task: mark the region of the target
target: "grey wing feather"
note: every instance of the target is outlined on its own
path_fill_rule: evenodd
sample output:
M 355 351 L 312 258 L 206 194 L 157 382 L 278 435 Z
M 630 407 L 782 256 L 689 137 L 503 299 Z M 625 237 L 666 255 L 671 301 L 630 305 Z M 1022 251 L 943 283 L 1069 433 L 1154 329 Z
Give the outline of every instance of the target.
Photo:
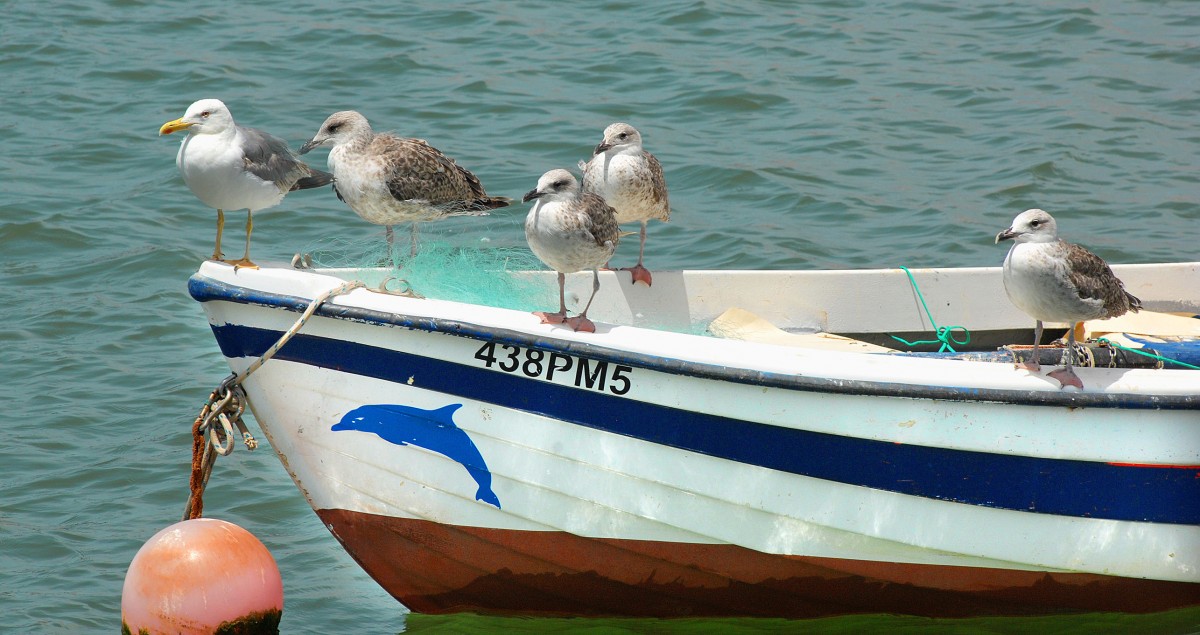
M 286 143 L 279 138 L 254 128 L 239 127 L 245 144 L 243 148 L 244 165 L 248 171 L 264 180 L 273 182 L 285 192 L 291 190 L 299 179 L 312 176 L 313 172 L 307 165 L 298 160 Z

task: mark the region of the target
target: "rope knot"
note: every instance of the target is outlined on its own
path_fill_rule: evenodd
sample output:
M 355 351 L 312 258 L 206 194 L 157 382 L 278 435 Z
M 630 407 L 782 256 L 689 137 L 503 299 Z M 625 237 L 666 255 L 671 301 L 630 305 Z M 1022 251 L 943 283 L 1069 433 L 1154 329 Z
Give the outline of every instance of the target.
M 230 375 L 212 394 L 209 401 L 202 410 L 202 420 L 197 430 L 199 434 L 207 436 L 209 443 L 216 452 L 223 456 L 230 454 L 234 447 L 234 426 L 240 432 L 244 443 L 249 450 L 254 450 L 257 446 L 257 442 L 249 432 L 242 418 L 247 406 L 247 399 L 241 384 L 236 382 L 236 375 Z
M 927 340 L 909 341 L 894 335 L 889 335 L 894 339 L 910 347 L 940 343 L 939 353 L 948 351 L 952 353 L 958 352 L 951 345 L 964 346 L 970 343 L 971 336 L 969 330 L 963 326 L 958 325 L 948 326 L 938 326 L 932 315 L 912 273 L 907 267 L 902 266 L 898 267 L 905 272 L 930 322 L 934 328 L 935 340 Z M 955 333 L 960 331 L 963 335 L 961 340 L 955 337 Z

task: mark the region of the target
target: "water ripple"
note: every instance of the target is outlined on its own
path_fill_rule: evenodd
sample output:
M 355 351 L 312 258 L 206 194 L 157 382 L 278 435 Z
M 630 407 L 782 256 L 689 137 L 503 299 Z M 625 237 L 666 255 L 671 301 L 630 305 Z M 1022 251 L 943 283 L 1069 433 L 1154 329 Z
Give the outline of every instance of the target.
M 215 215 L 186 190 L 173 164 L 179 141 L 156 130 L 200 97 L 222 97 L 241 123 L 265 129 L 299 146 L 333 110 L 360 109 L 380 129 L 426 138 L 477 173 L 491 192 L 520 197 L 545 170 L 587 158 L 607 123 L 633 122 L 665 167 L 674 212 L 670 223 L 651 223 L 645 262 L 653 269 L 996 265 L 1004 254 L 991 240 L 1023 208 L 1040 206 L 1058 215 L 1063 234 L 1118 262 L 1195 259 L 1200 213 L 1200 134 L 1195 133 L 1198 13 L 1187 2 L 1095 2 L 1073 7 L 1051 3 L 829 0 L 800 4 L 782 0 L 558 3 L 315 1 L 264 3 L 98 0 L 49 2 L 8 2 L 0 58 L 4 66 L 4 198 L 0 202 L 0 273 L 13 300 L 0 305 L 12 444 L 0 448 L 1 568 L 11 582 L 1 593 L 13 632 L 89 632 L 115 628 L 123 570 L 141 542 L 181 513 L 188 456 L 187 428 L 204 395 L 226 373 L 199 308 L 185 293 L 186 279 L 212 247 Z M 334 631 L 401 622 L 399 606 L 358 570 L 306 506 L 275 458 L 265 449 L 223 461 L 210 508 L 264 536 L 283 568 L 288 599 L 284 630 Z M 324 190 L 295 193 L 255 218 L 254 253 L 280 261 L 307 245 L 380 242 L 382 236 Z M 427 230 L 432 237 L 464 245 L 523 246 L 523 205 L 487 217 L 449 220 Z M 227 220 L 227 250 L 240 248 L 243 215 L 236 211 Z M 637 241 L 624 241 L 618 259 L 633 260 Z M 324 150 L 306 156 L 323 166 Z

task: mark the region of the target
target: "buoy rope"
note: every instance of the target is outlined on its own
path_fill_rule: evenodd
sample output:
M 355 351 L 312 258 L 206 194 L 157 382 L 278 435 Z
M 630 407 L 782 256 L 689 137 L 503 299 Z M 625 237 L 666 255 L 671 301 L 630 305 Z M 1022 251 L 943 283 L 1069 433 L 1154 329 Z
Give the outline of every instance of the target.
M 184 520 L 200 518 L 203 512 L 203 493 L 208 483 L 217 455 L 229 455 L 234 449 L 234 427 L 238 429 L 248 450 L 255 450 L 257 442 L 248 430 L 242 418 L 248 403 L 242 382 L 275 355 L 306 324 L 318 307 L 331 298 L 364 286 L 363 282 L 351 281 L 330 289 L 313 299 L 299 318 L 272 346 L 240 373 L 230 374 L 211 394 L 192 425 L 193 440 L 191 473 L 189 481 L 189 496 L 183 516 Z
M 969 344 L 970 340 L 970 331 L 964 327 L 959 325 L 947 326 L 938 326 L 935 320 L 911 271 L 905 266 L 898 267 L 905 272 L 935 332 L 936 340 L 928 340 L 908 341 L 900 337 L 888 334 L 892 338 L 910 347 L 921 345 L 936 344 L 940 342 L 941 346 L 938 352 L 957 352 L 951 344 L 962 346 Z M 955 331 L 961 331 L 964 336 L 961 341 L 955 337 Z
M 1189 369 L 1200 370 L 1200 366 L 1195 365 L 1166 357 L 1153 353 L 1125 346 L 1107 339 L 1109 338 L 1100 337 L 1095 340 L 1099 343 L 1103 343 L 1117 349 L 1151 358 L 1163 362 L 1167 362 L 1181 366 Z

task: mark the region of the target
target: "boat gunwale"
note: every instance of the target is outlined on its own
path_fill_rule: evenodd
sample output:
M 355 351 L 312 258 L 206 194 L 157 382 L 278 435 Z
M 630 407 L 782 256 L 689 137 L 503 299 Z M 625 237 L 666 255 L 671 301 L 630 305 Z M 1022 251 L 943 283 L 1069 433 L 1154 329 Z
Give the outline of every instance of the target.
M 1119 408 L 1143 410 L 1200 410 L 1200 394 L 1158 395 L 1127 393 L 1049 391 L 944 386 L 833 378 L 755 370 L 666 357 L 528 333 L 504 327 L 490 327 L 454 319 L 406 314 L 325 302 L 314 311 L 315 316 L 385 326 L 399 327 L 520 346 L 627 365 L 663 373 L 749 385 L 821 393 L 966 402 L 1002 403 L 1011 405 Z M 280 309 L 302 314 L 308 307 L 312 299 L 232 284 L 197 272 L 189 278 L 188 293 L 198 302 L 222 301 Z

